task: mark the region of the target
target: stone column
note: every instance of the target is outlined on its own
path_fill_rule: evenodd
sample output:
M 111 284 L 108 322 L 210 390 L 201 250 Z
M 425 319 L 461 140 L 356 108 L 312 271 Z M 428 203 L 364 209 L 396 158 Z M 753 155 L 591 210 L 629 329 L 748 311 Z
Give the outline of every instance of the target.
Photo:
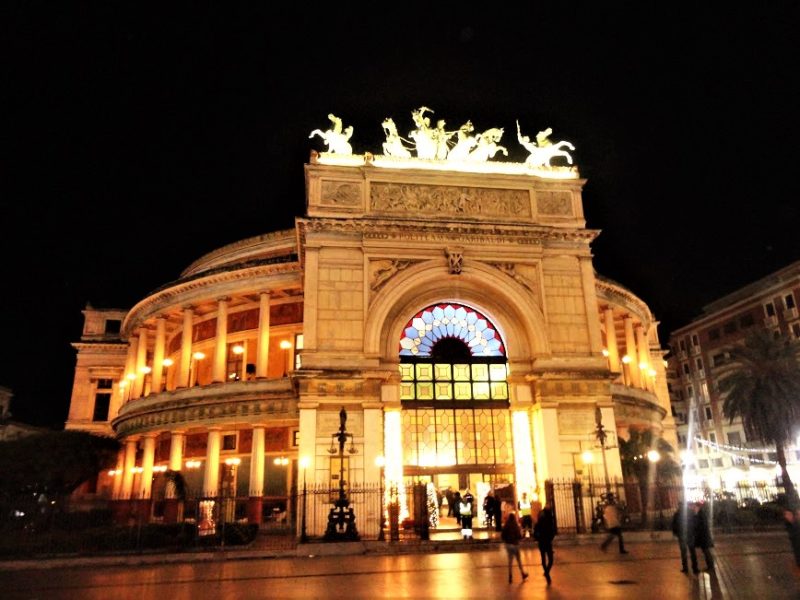
M 265 429 L 263 425 L 253 426 L 252 435 L 252 443 L 250 473 L 250 485 L 248 507 L 248 520 L 252 523 L 262 523 L 263 496 L 265 465 Z
M 204 496 L 213 497 L 218 495 L 221 439 L 221 431 L 218 429 L 210 429 L 208 432 L 203 491 Z
M 121 495 L 121 499 L 130 500 L 133 489 L 133 483 L 134 475 L 133 470 L 135 465 L 137 446 L 137 440 L 133 439 L 127 439 L 125 443 L 125 454 L 122 478 Z
M 227 378 L 227 332 L 228 310 L 228 298 L 218 298 L 218 305 L 216 331 L 215 348 L 212 369 L 212 383 L 226 382 Z
M 154 434 L 146 434 L 143 439 L 142 470 L 138 495 L 141 500 L 149 499 L 151 497 L 155 447 L 155 443 L 156 439 Z
M 174 523 L 178 522 L 182 519 L 183 507 L 179 503 L 175 493 L 175 489 L 173 485 L 167 485 L 165 492 L 164 519 L 165 523 Z M 173 431 L 171 434 L 171 439 L 169 461 L 169 470 L 180 473 L 182 470 L 183 446 L 185 435 L 183 431 Z
M 650 373 L 651 368 L 649 352 L 649 345 L 644 327 L 640 325 L 635 328 L 636 341 L 638 352 L 638 361 L 640 369 L 640 384 L 642 388 L 653 391 L 653 382 Z
M 119 500 L 122 495 L 121 493 L 123 480 L 123 476 L 125 464 L 125 446 L 119 450 L 118 454 L 113 482 L 112 497 L 115 500 Z
M 561 477 L 561 452 L 558 419 L 558 408 L 556 403 L 540 401 L 532 410 L 534 437 L 536 441 L 535 450 L 537 473 L 537 485 L 539 489 L 544 489 L 546 479 Z
M 531 387 L 526 383 L 514 383 L 510 385 L 512 417 L 512 439 L 514 454 L 516 490 L 518 496 L 525 491 L 531 498 L 538 487 L 536 480 L 536 470 L 534 464 L 530 410 L 532 403 Z
M 147 351 L 147 329 L 143 327 L 139 329 L 139 340 L 137 353 L 134 385 L 133 398 L 139 398 L 143 396 L 144 390 L 144 383 L 145 375 L 144 368 L 146 367 Z
M 256 378 L 266 378 L 268 375 L 269 351 L 270 333 L 270 293 L 266 292 L 261 292 L 260 297 L 259 322 L 256 355 Z
M 612 308 L 607 308 L 604 313 L 605 318 L 606 338 L 606 346 L 608 353 L 609 369 L 613 372 L 621 373 L 621 368 L 618 348 L 616 334 L 614 317 Z
M 175 384 L 176 388 L 188 387 L 190 374 L 192 351 L 193 310 L 192 307 L 185 307 L 183 315 L 183 325 L 181 341 L 181 349 L 180 362 L 177 382 Z
M 156 318 L 156 334 L 155 338 L 153 360 L 151 376 L 152 386 L 152 393 L 160 393 L 164 388 L 163 376 L 164 374 L 164 368 L 163 364 L 165 349 L 165 332 L 166 322 L 163 317 Z
M 134 336 L 129 336 L 129 343 L 126 358 L 125 371 L 123 374 L 123 378 L 127 381 L 127 385 L 132 385 L 131 381 L 127 379 L 127 374 L 135 374 L 136 368 L 136 363 L 138 348 L 138 338 Z M 130 392 L 127 396 L 130 397 Z
M 364 478 L 365 482 L 379 482 L 381 468 L 374 462 L 377 456 L 384 456 L 384 466 L 385 463 L 383 409 L 382 404 L 377 402 L 363 403 L 364 455 Z
M 580 257 L 579 261 L 584 300 L 584 306 L 586 313 L 590 347 L 590 351 L 594 354 L 600 352 L 602 348 L 602 337 L 600 327 L 599 319 L 595 318 L 597 311 L 597 305 L 596 284 L 591 257 Z
M 635 341 L 633 325 L 633 321 L 631 317 L 625 317 L 624 321 L 626 344 L 625 351 L 630 360 L 627 365 L 630 375 L 630 380 L 629 385 L 636 387 L 640 387 L 641 383 L 638 362 L 638 353 Z

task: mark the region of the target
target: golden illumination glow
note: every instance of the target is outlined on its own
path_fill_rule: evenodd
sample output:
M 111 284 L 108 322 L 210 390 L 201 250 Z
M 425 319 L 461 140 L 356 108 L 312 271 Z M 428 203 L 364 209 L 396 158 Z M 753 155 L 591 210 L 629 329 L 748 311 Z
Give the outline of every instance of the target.
M 652 368 L 651 367 L 648 371 L 648 373 L 651 377 L 655 378 L 657 374 L 656 370 Z
M 375 457 L 375 465 L 380 468 L 383 468 L 385 465 L 385 459 L 383 455 L 379 455 Z
M 192 357 L 196 360 L 202 360 L 206 357 L 205 353 L 204 353 L 200 351 L 197 351 L 193 353 Z
M 282 340 L 279 345 L 279 347 L 283 350 L 287 350 L 291 348 L 292 346 L 291 342 L 287 340 Z
M 643 361 L 639 363 L 639 368 L 643 371 L 647 371 L 649 367 L 649 363 Z
M 132 473 L 136 474 L 140 474 L 143 472 L 143 468 L 141 467 L 133 467 L 131 470 Z
M 157 465 L 153 467 L 153 472 L 156 473 L 162 473 L 167 471 L 167 466 L 165 465 Z
M 609 357 L 609 353 L 608 349 L 604 348 L 602 350 L 602 355 L 607 358 Z
M 136 375 L 133 373 L 129 373 L 125 376 L 128 380 L 132 381 L 136 379 Z
M 165 367 L 169 367 L 173 365 L 174 363 L 174 361 L 170 358 L 166 358 L 162 361 L 162 365 Z
M 229 458 L 225 459 L 224 463 L 229 466 L 237 466 L 241 463 L 241 459 L 237 457 L 232 457 L 234 458 Z
M 236 355 L 240 355 L 244 353 L 244 347 L 242 346 L 237 344 L 232 347 L 232 353 Z
M 346 155 L 323 152 L 317 156 L 317 164 L 340 166 L 359 166 L 370 165 L 381 168 L 406 169 L 416 169 L 478 173 L 492 173 L 514 175 L 527 175 L 550 179 L 575 179 L 580 176 L 576 167 L 533 167 L 523 163 L 510 162 L 442 160 L 394 157 L 378 155 Z
M 300 467 L 303 469 L 307 469 L 310 464 L 310 460 L 308 456 L 304 456 L 300 458 Z
M 386 491 L 387 502 L 397 501 L 399 508 L 399 517 L 400 521 L 408 517 L 409 513 L 403 480 L 402 430 L 402 422 L 400 410 L 390 410 L 385 412 L 384 421 L 384 444 Z M 391 498 L 392 489 L 397 493 L 397 499 Z
M 283 457 L 276 457 L 273 461 L 275 465 L 282 466 L 287 466 L 289 462 L 289 458 L 281 456 Z
M 624 355 L 621 360 L 625 364 L 629 364 L 631 361 L 632 360 L 630 356 L 628 355 Z
M 584 464 L 592 464 L 594 461 L 594 453 L 589 450 L 585 450 L 581 455 L 582 460 Z
M 530 430 L 529 416 L 527 411 L 512 411 L 512 425 L 515 471 L 518 495 L 524 492 L 530 495 L 535 491 L 536 485 Z
M 647 452 L 647 457 L 649 461 L 654 463 L 659 461 L 661 457 L 660 453 L 656 450 L 654 449 Z
M 152 369 L 151 367 L 145 365 L 141 367 L 140 367 L 139 371 L 144 374 L 148 374 L 151 373 Z
M 125 388 L 128 384 L 128 380 L 126 379 L 124 379 L 119 382 L 119 387 L 121 388 Z
M 198 469 L 201 467 L 202 461 L 198 460 L 189 460 L 185 461 L 185 467 L 188 469 Z

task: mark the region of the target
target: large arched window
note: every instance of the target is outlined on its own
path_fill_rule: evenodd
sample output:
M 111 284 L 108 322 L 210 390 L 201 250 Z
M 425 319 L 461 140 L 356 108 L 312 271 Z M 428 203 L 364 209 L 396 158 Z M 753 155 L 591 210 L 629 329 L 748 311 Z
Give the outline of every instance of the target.
M 440 303 L 425 308 L 412 317 L 404 328 L 400 343 L 400 397 L 403 408 L 404 438 L 404 457 L 406 465 L 422 467 L 444 467 L 462 465 L 496 465 L 512 462 L 512 454 L 508 405 L 507 364 L 503 341 L 492 322 L 474 308 L 455 303 Z

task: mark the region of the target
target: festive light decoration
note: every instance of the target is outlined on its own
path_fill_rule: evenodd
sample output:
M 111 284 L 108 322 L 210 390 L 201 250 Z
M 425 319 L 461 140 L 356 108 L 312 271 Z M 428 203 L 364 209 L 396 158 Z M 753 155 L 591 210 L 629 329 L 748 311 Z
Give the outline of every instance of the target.
M 776 461 L 765 460 L 751 456 L 741 456 L 730 450 L 727 448 L 735 448 L 735 447 L 708 441 L 700 437 L 694 437 L 695 441 L 700 445 L 711 449 L 719 453 L 733 458 L 739 461 L 744 461 L 746 460 L 752 463 L 771 465 L 778 465 Z M 775 452 L 771 449 L 738 449 L 739 451 L 748 453 L 765 452 Z

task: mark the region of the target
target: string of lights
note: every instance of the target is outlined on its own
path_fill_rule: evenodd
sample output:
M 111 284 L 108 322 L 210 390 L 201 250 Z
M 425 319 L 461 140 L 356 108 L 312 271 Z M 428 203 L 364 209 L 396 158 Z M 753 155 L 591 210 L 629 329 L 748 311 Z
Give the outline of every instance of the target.
M 731 457 L 740 461 L 746 460 L 752 463 L 771 465 L 778 465 L 776 461 L 765 460 L 751 456 L 742 456 L 728 449 L 728 446 L 715 443 L 696 436 L 695 440 L 698 444 L 712 449 L 724 455 Z M 764 450 L 765 452 L 769 452 L 771 450 Z M 747 451 L 751 452 L 754 450 L 749 450 Z

